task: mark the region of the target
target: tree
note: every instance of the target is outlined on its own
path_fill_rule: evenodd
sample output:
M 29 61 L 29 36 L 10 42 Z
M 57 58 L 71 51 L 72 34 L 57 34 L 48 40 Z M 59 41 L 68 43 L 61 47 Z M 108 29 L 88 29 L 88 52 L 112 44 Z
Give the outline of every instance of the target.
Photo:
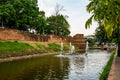
M 59 15 L 61 11 L 65 11 L 64 7 L 59 5 L 60 4 L 56 4 L 55 11 L 55 16 Z
M 108 43 L 113 41 L 109 38 L 108 38 L 104 27 L 102 26 L 98 26 L 100 27 L 96 28 L 95 33 L 96 40 L 101 44 L 102 43 Z
M 87 44 L 91 47 L 94 47 L 95 43 L 95 39 L 90 38 L 88 39 L 87 40 L 89 44 Z
M 3 0 L 5 1 L 1 1 L 0 4 L 0 22 L 3 27 L 4 24 L 4 27 L 18 29 L 24 31 L 28 31 L 29 28 L 33 28 L 34 27 L 33 25 L 36 20 L 37 17 L 39 13 L 39 10 L 37 4 L 37 0 Z
M 1 27 L 7 27 L 8 24 L 11 20 L 11 23 L 14 22 L 15 16 L 16 15 L 15 12 L 13 5 L 12 5 L 9 3 L 5 4 L 7 5 L 2 5 L 1 3 L 0 8 L 0 19 Z
M 51 34 L 53 34 L 59 36 L 66 36 L 70 34 L 69 26 L 70 28 L 70 26 L 67 20 L 66 21 L 67 17 L 59 13 L 62 11 L 64 11 L 64 7 L 59 5 L 58 3 L 55 8 L 55 14 L 47 18 L 48 26 L 49 27 L 48 30 L 45 30 Z
M 16 21 L 17 19 L 16 24 L 17 24 L 16 27 L 17 25 L 16 29 L 23 30 L 24 31 L 28 31 L 28 28 L 32 29 L 33 26 L 34 28 L 34 22 L 35 22 L 37 17 L 39 13 L 39 9 L 37 5 L 37 0 L 14 0 L 14 2 L 10 2 L 14 4 L 13 5 L 16 11 Z
M 90 13 L 92 13 L 92 15 L 86 22 L 85 26 L 86 28 L 90 27 L 90 26 L 92 22 L 92 20 L 93 20 L 97 21 L 100 26 L 104 26 L 105 29 L 107 34 L 108 38 L 112 38 L 114 41 L 115 39 L 117 44 L 118 42 L 118 54 L 120 57 L 120 36 L 115 36 L 115 34 L 120 35 L 120 0 L 91 0 L 89 4 L 87 6 L 87 11 Z
M 36 18 L 36 22 L 34 23 L 35 25 L 35 29 L 37 33 L 37 34 L 41 34 L 44 35 L 45 33 L 45 32 L 47 25 L 45 14 L 45 12 L 44 11 L 40 11 L 38 17 Z
M 50 16 L 48 19 L 47 17 L 47 21 L 49 25 L 49 32 L 55 35 L 60 36 L 66 36 L 70 34 L 69 28 L 69 24 L 66 19 L 63 15 L 58 15 L 56 16 Z
M 62 9 L 64 8 L 58 5 L 56 6 L 55 11 L 55 15 L 53 15 L 47 18 L 45 16 L 45 12 L 43 11 L 39 11 L 38 5 L 37 4 L 37 0 L 1 0 L 0 3 L 0 26 L 8 28 L 17 29 L 22 31 L 26 31 L 29 32 L 33 30 L 35 30 L 37 34 L 43 34 L 41 35 L 48 34 L 54 34 L 58 36 L 65 36 L 70 34 L 69 27 L 69 25 L 68 21 L 67 21 L 65 16 L 60 14 L 60 11 L 64 10 Z

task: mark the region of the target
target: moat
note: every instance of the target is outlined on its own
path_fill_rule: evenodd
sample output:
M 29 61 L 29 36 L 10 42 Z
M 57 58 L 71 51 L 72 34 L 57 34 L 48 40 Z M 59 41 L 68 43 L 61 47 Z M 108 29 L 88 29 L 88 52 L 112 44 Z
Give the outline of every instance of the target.
M 99 76 L 103 68 L 108 60 L 111 54 L 106 51 L 96 50 L 90 50 L 87 55 L 82 54 L 80 55 L 53 55 L 43 56 L 35 58 L 20 60 L 10 62 L 0 63 L 0 80 L 99 80 Z

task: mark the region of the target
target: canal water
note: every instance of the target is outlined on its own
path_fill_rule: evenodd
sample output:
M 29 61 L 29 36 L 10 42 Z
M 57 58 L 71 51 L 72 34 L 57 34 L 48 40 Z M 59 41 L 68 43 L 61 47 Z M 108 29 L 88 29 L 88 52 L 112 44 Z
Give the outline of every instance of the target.
M 0 80 L 99 80 L 99 76 L 103 68 L 108 60 L 111 54 L 105 51 L 97 50 L 90 50 L 87 55 L 82 54 L 80 55 L 51 55 L 45 56 L 29 59 L 19 60 L 10 62 L 0 63 Z

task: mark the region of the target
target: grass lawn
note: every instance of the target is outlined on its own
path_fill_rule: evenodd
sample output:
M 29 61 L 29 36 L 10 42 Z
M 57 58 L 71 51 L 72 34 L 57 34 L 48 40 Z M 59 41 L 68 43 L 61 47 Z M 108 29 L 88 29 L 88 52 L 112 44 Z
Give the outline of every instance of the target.
M 29 51 L 27 50 L 33 49 L 33 47 L 26 43 L 16 42 L 12 42 L 9 41 L 5 42 L 0 42 L 0 55 L 12 54 L 22 52 Z
M 56 52 L 60 52 L 60 46 L 61 48 L 60 44 L 53 43 L 49 43 L 46 45 L 42 44 L 39 42 L 33 42 L 32 46 L 29 42 L 27 43 L 19 42 L 15 41 L 13 42 L 7 41 L 5 42 L 0 42 L 0 58 L 11 57 L 24 55 L 37 54 L 43 53 Z M 66 48 L 70 49 L 69 48 L 68 45 Z M 34 43 L 35 46 L 33 46 Z

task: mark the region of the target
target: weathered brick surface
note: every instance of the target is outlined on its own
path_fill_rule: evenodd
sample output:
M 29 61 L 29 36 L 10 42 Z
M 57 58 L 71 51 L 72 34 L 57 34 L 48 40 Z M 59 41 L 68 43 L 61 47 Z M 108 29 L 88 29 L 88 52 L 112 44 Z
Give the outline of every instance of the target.
M 39 37 L 36 35 L 30 34 L 26 32 L 22 32 L 18 30 L 12 29 L 0 29 L 0 40 L 4 40 L 4 41 L 8 40 L 12 40 L 25 41 L 38 41 Z
M 85 42 L 84 35 L 82 34 L 75 34 L 77 35 L 73 36 L 72 40 L 72 44 L 74 44 L 79 50 L 79 52 L 82 52 L 80 51 L 85 52 L 86 44 L 86 40 Z
M 50 35 L 45 36 L 32 34 L 26 32 L 18 31 L 20 30 L 10 29 L 0 29 L 0 40 L 5 41 L 9 40 L 16 41 L 16 40 L 19 41 L 33 41 L 46 42 L 55 42 L 60 43 L 62 40 L 62 38 L 56 36 Z

